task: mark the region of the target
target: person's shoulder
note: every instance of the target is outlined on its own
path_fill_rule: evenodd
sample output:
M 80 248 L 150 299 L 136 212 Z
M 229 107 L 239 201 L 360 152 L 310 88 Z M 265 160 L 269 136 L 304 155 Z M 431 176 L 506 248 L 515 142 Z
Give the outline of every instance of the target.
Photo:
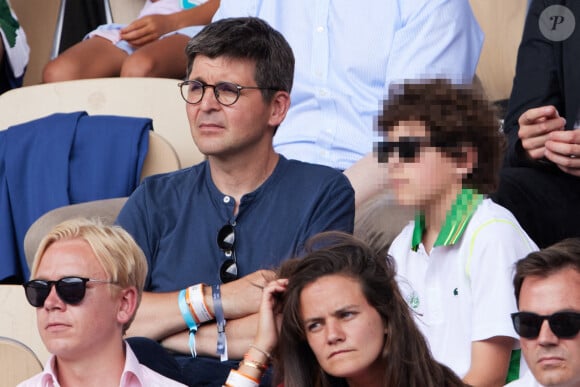
M 30 378 L 19 383 L 16 387 L 34 387 L 41 386 L 50 385 L 50 382 L 55 382 L 53 381 L 51 375 L 44 371 L 35 375 Z
M 143 379 L 143 386 L 160 387 L 181 387 L 186 385 L 179 382 L 169 378 L 153 370 L 142 364 L 140 366 Z
M 467 227 L 466 232 L 471 243 L 475 243 L 480 246 L 490 245 L 503 250 L 507 245 L 512 249 L 529 252 L 537 250 L 536 245 L 521 226 L 515 217 L 509 210 L 490 199 L 484 199 L 473 215 Z
M 321 181 L 332 180 L 336 180 L 348 182 L 348 178 L 339 170 L 323 165 L 305 162 L 292 159 L 289 160 L 281 157 L 281 162 L 284 167 L 284 173 L 291 176 L 313 179 L 321 179 Z
M 403 256 L 406 256 L 407 252 L 411 249 L 411 242 L 415 223 L 412 219 L 408 224 L 404 226 L 400 233 L 394 238 L 387 253 L 395 258 Z
M 205 165 L 206 161 L 192 166 L 169 172 L 149 176 L 143 180 L 143 185 L 150 186 L 165 186 L 170 185 L 177 184 L 185 180 L 190 181 L 195 178 L 201 176 L 205 173 Z
M 472 219 L 474 223 L 483 223 L 492 221 L 496 221 L 499 223 L 509 223 L 517 225 L 518 228 L 521 228 L 514 215 L 506 208 L 495 202 L 489 198 L 485 198 L 478 207 L 474 214 Z

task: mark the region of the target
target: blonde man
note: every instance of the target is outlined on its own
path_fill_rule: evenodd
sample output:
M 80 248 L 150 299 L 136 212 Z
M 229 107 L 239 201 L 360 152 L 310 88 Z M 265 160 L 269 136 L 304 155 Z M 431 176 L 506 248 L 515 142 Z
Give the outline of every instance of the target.
M 41 242 L 35 257 L 30 281 L 24 284 L 27 299 L 32 306 L 36 307 L 38 328 L 43 342 L 52 355 L 48 361 L 43 372 L 24 382 L 20 386 L 183 386 L 181 384 L 165 377 L 140 364 L 130 348 L 123 340 L 123 335 L 130 325 L 140 302 L 147 269 L 145 257 L 130 235 L 117 226 L 106 226 L 99 222 L 80 219 L 74 219 L 62 223 L 54 228 Z

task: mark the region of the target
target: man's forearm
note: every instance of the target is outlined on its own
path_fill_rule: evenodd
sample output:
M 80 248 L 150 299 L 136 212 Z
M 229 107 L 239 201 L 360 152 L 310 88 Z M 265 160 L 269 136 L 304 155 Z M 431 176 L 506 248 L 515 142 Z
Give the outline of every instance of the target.
M 141 303 L 136 314 L 135 319 L 127 333 L 127 336 L 144 336 L 158 341 L 182 331 L 186 329 L 185 323 L 179 309 L 178 302 L 178 292 L 160 293 L 144 292 L 142 298 Z
M 241 359 L 248 349 L 254 338 L 257 328 L 258 315 L 254 314 L 246 317 L 227 321 L 226 326 L 226 332 L 228 353 L 229 359 Z M 197 355 L 213 357 L 220 357 L 217 353 L 217 326 L 213 321 L 200 326 L 195 336 L 195 344 Z M 164 347 L 173 351 L 185 354 L 190 354 L 189 341 L 189 333 L 185 330 L 167 337 L 161 343 Z

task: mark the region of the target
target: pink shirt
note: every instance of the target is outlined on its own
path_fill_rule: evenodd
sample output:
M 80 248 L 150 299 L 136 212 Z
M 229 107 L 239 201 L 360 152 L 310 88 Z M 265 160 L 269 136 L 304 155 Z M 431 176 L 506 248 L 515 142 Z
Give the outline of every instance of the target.
M 126 360 L 119 386 L 122 387 L 177 387 L 185 385 L 164 376 L 139 363 L 135 355 L 129 345 L 125 344 L 126 352 Z M 52 355 L 45 366 L 44 371 L 25 381 L 19 384 L 18 387 L 59 387 L 60 385 L 54 371 L 54 367 L 55 356 Z

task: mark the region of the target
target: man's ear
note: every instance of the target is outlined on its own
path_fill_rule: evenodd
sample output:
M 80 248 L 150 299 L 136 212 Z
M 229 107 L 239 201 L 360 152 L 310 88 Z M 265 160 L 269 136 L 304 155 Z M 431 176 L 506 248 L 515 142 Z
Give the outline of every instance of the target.
M 271 109 L 270 118 L 268 124 L 274 127 L 277 127 L 281 124 L 285 117 L 287 113 L 290 106 L 290 94 L 285 91 L 277 91 L 270 103 Z
M 130 321 L 134 315 L 136 311 L 137 307 L 138 290 L 133 286 L 131 287 L 120 290 L 119 297 L 119 308 L 117 314 L 117 319 L 119 323 L 123 325 Z

